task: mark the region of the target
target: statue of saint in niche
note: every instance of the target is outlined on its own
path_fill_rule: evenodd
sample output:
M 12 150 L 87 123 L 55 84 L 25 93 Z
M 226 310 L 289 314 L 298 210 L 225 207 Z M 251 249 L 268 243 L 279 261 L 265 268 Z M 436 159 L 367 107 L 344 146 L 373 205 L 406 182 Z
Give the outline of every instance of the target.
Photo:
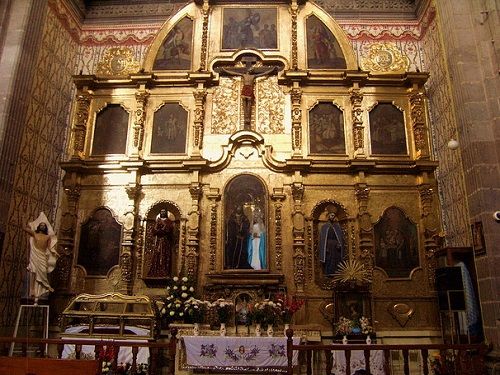
M 232 180 L 228 186 L 225 195 L 226 201 L 225 214 L 226 214 L 224 268 L 229 269 L 262 270 L 268 268 L 267 255 L 265 212 L 265 190 L 260 180 L 253 176 L 249 175 L 240 175 Z
M 333 275 L 337 269 L 338 265 L 344 257 L 346 252 L 344 234 L 340 225 L 337 219 L 337 208 L 331 204 L 327 209 L 328 213 L 328 221 L 321 226 L 319 237 L 319 252 L 320 262 L 323 266 L 324 275 Z
M 172 255 L 175 243 L 174 228 L 174 222 L 169 217 L 167 209 L 162 208 L 156 218 L 152 233 L 154 236 L 154 245 L 152 249 L 151 264 L 147 276 L 153 278 L 163 278 L 171 276 L 172 259 Z

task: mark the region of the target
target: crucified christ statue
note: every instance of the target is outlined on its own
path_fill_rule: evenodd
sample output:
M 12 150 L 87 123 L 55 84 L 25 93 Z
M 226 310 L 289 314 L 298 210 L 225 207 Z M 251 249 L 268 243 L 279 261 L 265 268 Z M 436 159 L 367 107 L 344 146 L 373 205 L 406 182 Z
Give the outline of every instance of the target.
M 242 62 L 246 62 L 244 67 L 226 68 L 222 66 L 221 71 L 229 75 L 241 76 L 243 85 L 241 93 L 244 115 L 244 130 L 251 130 L 251 119 L 252 107 L 254 100 L 254 82 L 257 77 L 267 75 L 279 69 L 275 66 L 265 66 L 255 67 L 256 60 L 253 58 L 246 58 L 242 58 Z

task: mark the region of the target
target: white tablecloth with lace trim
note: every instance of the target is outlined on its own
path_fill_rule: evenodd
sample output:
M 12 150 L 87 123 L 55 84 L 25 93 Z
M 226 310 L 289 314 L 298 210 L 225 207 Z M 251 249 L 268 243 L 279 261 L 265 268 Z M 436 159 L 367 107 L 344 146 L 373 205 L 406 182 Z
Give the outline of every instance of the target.
M 385 356 L 383 350 L 370 350 L 370 371 L 372 375 L 384 375 Z M 332 351 L 333 356 L 332 371 L 335 375 L 342 375 L 346 374 L 346 368 L 345 351 Z M 358 350 L 353 350 L 351 353 L 350 362 L 351 374 L 354 374 L 356 370 L 365 369 L 365 362 L 364 351 Z
M 287 367 L 287 339 L 284 337 L 244 337 L 222 336 L 182 336 L 186 352 L 186 362 L 188 368 L 228 370 L 237 370 L 250 369 L 270 372 L 274 369 Z M 292 363 L 296 366 L 298 358 L 298 352 L 295 350 Z M 293 341 L 294 345 L 300 344 L 300 338 L 294 336 Z

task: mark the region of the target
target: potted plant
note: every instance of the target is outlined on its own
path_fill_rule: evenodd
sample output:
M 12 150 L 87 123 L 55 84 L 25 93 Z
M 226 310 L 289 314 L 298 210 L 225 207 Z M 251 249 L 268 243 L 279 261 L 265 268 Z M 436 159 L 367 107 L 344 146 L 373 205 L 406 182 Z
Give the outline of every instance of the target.
M 222 298 L 220 298 L 211 304 L 212 308 L 214 309 L 220 324 L 220 334 L 224 336 L 226 332 L 226 324 L 228 323 L 233 311 L 233 303 Z

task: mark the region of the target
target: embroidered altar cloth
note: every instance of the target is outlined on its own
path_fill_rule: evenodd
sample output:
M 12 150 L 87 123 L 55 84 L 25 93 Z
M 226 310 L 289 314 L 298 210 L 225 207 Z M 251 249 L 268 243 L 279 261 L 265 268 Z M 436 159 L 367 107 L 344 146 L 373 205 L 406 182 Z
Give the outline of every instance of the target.
M 245 369 L 245 368 L 265 371 L 274 368 L 282 368 L 287 366 L 287 337 L 242 337 L 220 336 L 183 336 L 186 352 L 187 368 L 219 369 Z M 293 355 L 292 364 L 295 365 L 298 363 L 298 353 L 296 350 Z M 300 342 L 300 337 L 293 337 L 293 344 L 297 346 Z
M 383 375 L 386 373 L 384 369 L 385 361 L 384 354 L 382 350 L 370 350 L 370 370 L 371 374 L 376 375 Z M 346 368 L 345 351 L 332 351 L 333 357 L 333 365 L 332 372 L 338 375 L 342 375 L 346 374 Z M 354 374 L 355 370 L 365 369 L 365 361 L 364 352 L 361 350 L 351 350 L 350 364 L 351 374 Z

